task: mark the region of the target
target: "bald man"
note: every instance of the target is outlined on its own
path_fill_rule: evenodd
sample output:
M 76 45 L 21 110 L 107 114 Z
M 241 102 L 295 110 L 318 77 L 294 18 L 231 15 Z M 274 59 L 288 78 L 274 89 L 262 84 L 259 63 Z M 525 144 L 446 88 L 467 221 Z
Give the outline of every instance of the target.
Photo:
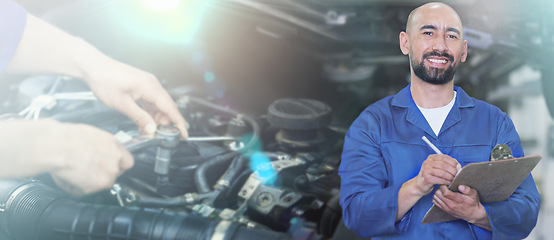
M 519 136 L 510 118 L 497 107 L 470 97 L 460 88 L 454 85 L 454 77 L 457 67 L 467 59 L 467 43 L 463 38 L 462 22 L 454 9 L 442 3 L 428 3 L 413 10 L 408 18 L 406 31 L 399 34 L 400 48 L 403 54 L 410 56 L 410 84 L 394 96 L 387 97 L 367 107 L 354 122 L 346 135 L 339 174 L 342 180 L 340 201 L 346 226 L 361 236 L 376 239 L 521 239 L 527 236 L 536 224 L 540 200 L 533 178 L 530 174 L 511 196 L 505 201 L 480 203 L 477 191 L 467 186 L 459 186 L 459 192 L 453 192 L 447 189 L 459 169 L 467 164 L 489 160 L 491 150 L 498 144 L 507 144 L 512 150 L 514 158 L 524 156 Z M 459 220 L 422 225 L 421 220 L 433 203 Z M 444 154 L 437 154 L 422 140 L 422 136 L 427 137 Z

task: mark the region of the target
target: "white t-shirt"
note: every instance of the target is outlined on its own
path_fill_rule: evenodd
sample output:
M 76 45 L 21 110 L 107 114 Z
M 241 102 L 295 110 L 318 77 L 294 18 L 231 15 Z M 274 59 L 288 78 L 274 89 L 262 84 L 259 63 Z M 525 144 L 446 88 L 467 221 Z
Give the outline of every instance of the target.
M 446 105 L 441 107 L 435 108 L 423 108 L 419 106 L 418 107 L 420 111 L 421 111 L 434 132 L 437 136 L 448 114 L 452 108 L 454 104 L 456 97 L 457 93 L 458 92 L 454 91 L 454 96 L 452 100 Z

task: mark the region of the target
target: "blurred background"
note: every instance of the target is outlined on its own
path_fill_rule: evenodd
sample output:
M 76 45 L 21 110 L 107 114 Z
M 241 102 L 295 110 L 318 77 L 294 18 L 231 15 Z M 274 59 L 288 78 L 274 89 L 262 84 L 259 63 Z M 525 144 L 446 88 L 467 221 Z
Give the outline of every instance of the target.
M 374 101 L 395 93 L 409 84 L 409 58 L 401 54 L 398 45 L 398 33 L 404 29 L 407 17 L 412 9 L 428 1 L 412 0 L 135 0 L 16 0 L 31 13 L 87 41 L 114 58 L 155 74 L 174 95 L 185 93 L 204 97 L 244 113 L 253 115 L 264 114 L 268 106 L 277 99 L 288 97 L 316 99 L 330 105 L 333 110 L 332 126 L 346 129 L 362 110 Z M 527 239 L 554 239 L 554 163 L 554 125 L 552 119 L 554 108 L 554 4 L 551 0 L 493 0 L 485 1 L 467 0 L 463 1 L 444 1 L 456 9 L 462 18 L 465 38 L 469 46 L 468 60 L 459 68 L 455 78 L 456 83 L 472 96 L 498 106 L 513 119 L 527 155 L 539 153 L 544 157 L 533 173 L 543 200 L 538 225 Z

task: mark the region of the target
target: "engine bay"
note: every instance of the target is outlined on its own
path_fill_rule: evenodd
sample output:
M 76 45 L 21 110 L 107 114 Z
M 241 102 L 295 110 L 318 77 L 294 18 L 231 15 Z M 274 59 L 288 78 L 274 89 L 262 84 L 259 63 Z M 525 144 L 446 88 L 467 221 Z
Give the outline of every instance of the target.
M 47 118 L 63 122 L 90 124 L 113 134 L 134 155 L 135 165 L 118 179 L 111 189 L 79 198 L 73 198 L 59 190 L 48 175 L 22 181 L 3 181 L 0 187 L 0 225 L 11 240 L 50 239 L 260 239 L 331 239 L 342 217 L 339 203 L 340 179 L 337 174 L 345 129 L 330 126 L 332 111 L 330 106 L 317 100 L 298 98 L 285 98 L 276 100 L 269 106 L 266 114 L 255 116 L 244 114 L 205 98 L 185 94 L 177 96 L 169 89 L 188 124 L 189 139 L 179 138 L 179 132 L 174 126 L 159 126 L 156 136 L 142 136 L 133 122 L 120 113 L 108 108 L 98 101 L 81 81 L 64 77 L 48 76 L 33 76 L 12 87 L 12 94 L 7 95 L 3 105 L 4 119 L 16 118 L 29 120 Z

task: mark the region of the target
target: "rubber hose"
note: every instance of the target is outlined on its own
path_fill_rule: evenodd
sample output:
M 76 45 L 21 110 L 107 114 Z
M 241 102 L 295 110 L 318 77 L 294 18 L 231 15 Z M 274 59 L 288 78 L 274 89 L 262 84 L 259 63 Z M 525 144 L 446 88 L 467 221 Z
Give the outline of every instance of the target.
M 221 178 L 221 180 L 222 180 L 229 183 L 233 180 L 236 179 L 237 175 L 242 172 L 243 169 L 246 165 L 246 161 L 248 161 L 248 156 L 241 155 L 234 158 L 229 167 L 226 171 Z M 224 190 L 226 188 L 224 188 L 220 190 Z
M 235 157 L 239 155 L 239 152 L 229 152 L 231 153 L 226 153 L 207 160 L 198 166 L 194 173 L 195 181 L 198 193 L 207 193 L 211 191 L 211 187 L 210 187 L 208 182 L 207 175 L 209 171 L 212 167 L 219 166 L 223 164 L 227 163 Z
M 75 202 L 41 183 L 32 182 L 22 185 L 14 190 L 7 196 L 0 196 L 0 199 L 7 199 L 5 209 L 0 215 L 0 222 L 13 240 L 41 240 L 45 239 L 68 240 L 106 240 L 110 239 L 155 240 L 166 240 L 189 239 L 199 240 L 220 239 L 228 240 L 241 239 L 256 239 L 273 240 L 290 239 L 289 235 L 264 229 L 250 229 L 236 222 L 219 221 L 200 216 L 146 208 L 109 206 Z M 0 188 L 0 193 L 6 193 Z
M 210 167 L 224 163 L 229 160 L 227 157 L 233 158 L 238 155 L 238 152 L 234 153 L 224 154 L 209 160 L 198 167 L 195 172 L 195 181 L 198 193 L 206 193 L 211 191 L 211 188 L 208 183 L 207 177 L 207 171 Z M 260 134 L 260 127 L 256 121 L 252 118 L 247 116 L 242 116 L 243 119 L 249 123 L 252 127 L 253 135 L 245 145 L 242 152 L 251 148 L 258 143 L 258 137 Z M 194 98 L 192 97 L 188 99 L 194 103 L 216 110 L 223 113 L 235 116 L 241 114 L 235 111 L 215 104 L 199 98 Z
M 319 234 L 326 238 L 332 237 L 333 234 L 342 216 L 342 214 L 339 200 L 341 195 L 337 194 L 326 203 L 325 211 L 322 214 L 321 219 L 319 222 Z
M 252 171 L 249 169 L 244 169 L 235 179 L 234 181 L 230 183 L 230 186 L 229 186 L 227 191 L 225 192 L 224 193 L 224 198 L 236 197 L 236 193 L 240 190 L 245 182 L 247 177 L 252 174 Z

